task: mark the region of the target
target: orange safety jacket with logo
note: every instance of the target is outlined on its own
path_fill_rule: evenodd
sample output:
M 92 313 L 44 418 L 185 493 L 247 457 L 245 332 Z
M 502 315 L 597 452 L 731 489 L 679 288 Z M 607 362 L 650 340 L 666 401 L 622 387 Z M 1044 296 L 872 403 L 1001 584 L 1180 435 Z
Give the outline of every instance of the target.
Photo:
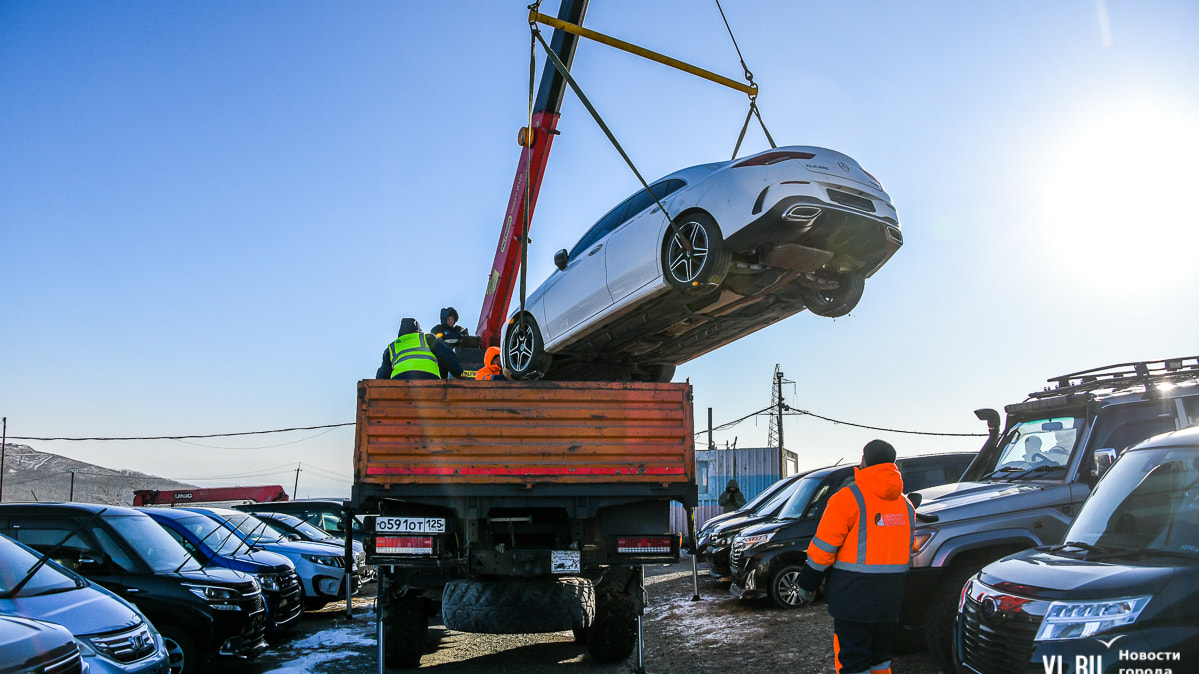
M 799 583 L 806 590 L 813 591 L 826 579 L 826 594 L 830 614 L 837 619 L 870 623 L 898 621 L 913 541 L 914 510 L 903 494 L 902 478 L 895 463 L 885 463 L 855 470 L 855 482 L 839 491 L 830 498 L 813 539 L 807 550 L 807 559 Z
M 484 359 L 485 366 L 478 370 L 475 376 L 475 380 L 491 380 L 497 377 L 503 380 L 502 373 L 502 367 L 500 363 L 500 359 L 501 353 L 499 347 L 492 346 L 487 348 Z

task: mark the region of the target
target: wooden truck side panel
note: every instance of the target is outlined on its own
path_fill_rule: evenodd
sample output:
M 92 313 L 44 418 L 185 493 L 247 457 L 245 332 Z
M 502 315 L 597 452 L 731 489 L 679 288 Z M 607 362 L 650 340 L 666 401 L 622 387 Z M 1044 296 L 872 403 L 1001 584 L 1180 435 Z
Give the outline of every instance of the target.
M 690 384 L 568 382 L 422 381 L 363 380 L 359 382 L 354 478 L 359 484 L 392 485 L 445 484 L 448 479 L 457 484 L 638 482 L 662 484 L 694 483 L 693 419 Z

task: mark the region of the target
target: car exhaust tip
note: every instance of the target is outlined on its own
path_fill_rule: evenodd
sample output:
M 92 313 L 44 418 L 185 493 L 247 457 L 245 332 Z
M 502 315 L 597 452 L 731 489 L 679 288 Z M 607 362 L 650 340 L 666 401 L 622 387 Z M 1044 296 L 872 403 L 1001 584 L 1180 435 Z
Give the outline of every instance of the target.
M 903 242 L 903 238 L 901 230 L 897 227 L 891 226 L 887 226 L 885 232 L 887 239 L 897 246 L 902 246 Z
M 810 226 L 822 213 L 822 209 L 818 207 L 807 205 L 797 205 L 789 208 L 783 213 L 783 219 L 788 221 L 800 223 L 805 226 Z

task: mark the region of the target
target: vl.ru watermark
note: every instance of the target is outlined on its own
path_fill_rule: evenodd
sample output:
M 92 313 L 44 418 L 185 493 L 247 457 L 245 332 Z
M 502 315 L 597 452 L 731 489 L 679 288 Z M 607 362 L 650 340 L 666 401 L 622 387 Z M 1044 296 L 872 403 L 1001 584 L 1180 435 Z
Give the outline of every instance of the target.
M 1168 651 L 1150 652 L 1120 650 L 1115 661 L 1121 666 L 1114 670 L 1116 674 L 1175 674 L 1175 668 L 1181 665 L 1181 653 Z M 1046 655 L 1041 658 L 1045 674 L 1105 674 L 1104 655 L 1079 655 L 1074 657 L 1072 669 L 1063 655 Z

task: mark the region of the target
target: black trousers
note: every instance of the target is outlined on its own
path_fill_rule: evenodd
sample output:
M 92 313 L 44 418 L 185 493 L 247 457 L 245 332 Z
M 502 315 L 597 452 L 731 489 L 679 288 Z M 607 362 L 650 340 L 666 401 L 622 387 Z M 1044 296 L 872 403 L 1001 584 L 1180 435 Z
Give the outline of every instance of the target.
M 868 623 L 849 621 L 834 618 L 834 647 L 837 674 L 856 674 L 861 672 L 882 671 L 889 671 L 893 635 L 896 623 Z

